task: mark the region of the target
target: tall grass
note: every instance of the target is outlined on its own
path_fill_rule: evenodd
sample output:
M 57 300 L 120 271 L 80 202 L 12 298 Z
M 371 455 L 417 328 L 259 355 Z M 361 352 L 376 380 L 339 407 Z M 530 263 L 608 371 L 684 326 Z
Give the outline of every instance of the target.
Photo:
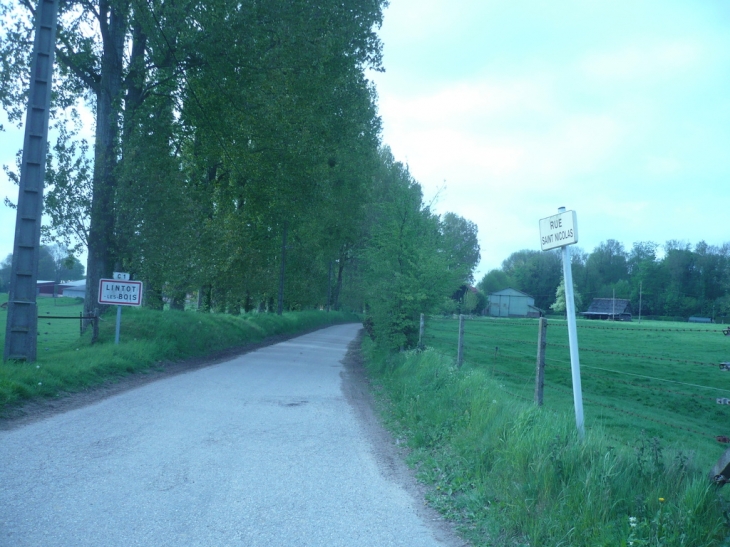
M 647 322 L 637 323 L 621 323 L 578 320 L 578 331 L 585 420 L 588 425 L 599 424 L 619 444 L 633 444 L 643 429 L 649 437 L 660 437 L 663 445 L 694 450 L 701 465 L 710 467 L 727 447 L 715 440 L 717 435 L 730 435 L 730 406 L 717 404 L 716 399 L 730 394 L 730 373 L 721 371 L 717 364 L 728 359 L 729 338 L 723 335 L 721 326 Z M 536 320 L 478 318 L 465 321 L 464 360 L 476 367 L 488 369 L 516 397 L 533 398 L 538 325 Z M 548 324 L 544 396 L 545 406 L 558 412 L 571 413 L 573 408 L 572 381 L 566 321 L 550 319 Z M 426 327 L 426 344 L 451 357 L 455 357 L 458 336 L 456 320 L 431 318 Z
M 722 546 L 728 531 L 723 511 L 728 503 L 708 481 L 706 471 L 694 466 L 692 454 L 664 449 L 657 440 L 638 436 L 632 447 L 618 446 L 599 429 L 588 430 L 584 440 L 578 439 L 572 416 L 543 409 L 508 395 L 498 381 L 484 369 L 467 365 L 456 370 L 452 360 L 432 350 L 391 355 L 380 353 L 371 342 L 364 341 L 370 374 L 385 388 L 393 430 L 406 439 L 411 449 L 410 459 L 418 469 L 419 476 L 434 487 L 430 499 L 437 508 L 462 524 L 464 534 L 478 545 L 582 546 Z
M 159 363 L 209 355 L 215 352 L 258 342 L 272 335 L 299 332 L 330 324 L 357 321 L 356 315 L 337 312 L 308 311 L 285 313 L 281 316 L 270 314 L 251 314 L 238 316 L 172 311 L 161 312 L 142 308 L 125 308 L 122 315 L 120 345 L 114 345 L 116 310 L 111 308 L 100 324 L 99 342 L 91 346 L 90 331 L 79 337 L 78 330 L 69 334 L 65 340 L 57 338 L 51 347 L 39 345 L 38 358 L 35 363 L 11 362 L 0 363 L 0 412 L 23 401 L 36 398 L 49 398 L 88 388 L 128 374 L 147 371 L 156 367 Z M 6 312 L 2 312 L 0 323 L 0 345 L 4 344 Z M 39 300 L 39 308 L 48 304 Z

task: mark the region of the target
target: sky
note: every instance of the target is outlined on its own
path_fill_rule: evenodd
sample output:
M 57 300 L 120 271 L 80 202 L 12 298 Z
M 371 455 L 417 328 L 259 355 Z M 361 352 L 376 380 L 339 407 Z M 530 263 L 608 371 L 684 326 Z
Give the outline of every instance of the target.
M 679 240 L 720 245 L 730 239 L 730 4 L 724 0 L 594 1 L 390 0 L 380 34 L 384 47 L 384 74 L 370 74 L 377 87 L 384 140 L 422 185 L 427 202 L 437 196 L 436 211 L 456 213 L 478 224 L 482 259 L 475 276 L 477 280 L 518 249 L 540 249 L 538 220 L 555 214 L 560 205 L 577 212 L 579 246 L 588 253 L 606 239 L 616 239 L 629 250 L 634 242 Z
M 678 240 L 720 245 L 730 239 L 730 4 L 725 0 L 550 0 L 448 0 L 390 0 L 381 30 L 385 72 L 367 74 L 376 83 L 384 141 L 423 186 L 425 198 L 439 213 L 454 212 L 478 224 L 482 259 L 475 276 L 478 280 L 518 249 L 540 250 L 539 219 L 553 215 L 561 205 L 577 212 L 579 247 L 588 252 L 607 239 L 617 239 L 629 250 L 634 242 Z M 12 252 L 15 212 L 0 205 L 0 259 Z M 23 145 L 21 131 L 0 132 L 0 164 L 13 164 L 15 151 Z M 17 189 L 0 172 L 0 198 L 17 199 Z

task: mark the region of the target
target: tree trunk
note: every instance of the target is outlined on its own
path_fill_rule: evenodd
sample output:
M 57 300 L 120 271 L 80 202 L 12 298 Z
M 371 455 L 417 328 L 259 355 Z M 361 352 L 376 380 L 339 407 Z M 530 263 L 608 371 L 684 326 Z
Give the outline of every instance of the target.
M 85 303 L 84 307 L 85 315 L 89 317 L 98 305 L 98 288 L 100 279 L 111 275 L 114 256 L 114 227 L 115 223 L 114 196 L 116 181 L 117 148 L 119 133 L 118 117 L 121 97 L 123 68 L 123 50 L 127 21 L 127 5 L 114 7 L 106 0 L 101 0 L 99 4 L 100 24 L 103 43 L 103 50 L 101 60 L 101 76 L 96 98 L 96 125 L 92 198 L 88 244 L 88 253 Z
M 283 297 L 285 277 L 285 271 L 286 249 L 287 240 L 288 222 L 285 220 L 283 227 L 282 245 L 281 254 L 280 275 L 279 282 L 278 301 L 277 314 L 282 316 L 283 310 Z
M 338 263 L 338 268 L 337 279 L 333 293 L 333 306 L 336 311 L 339 311 L 340 307 L 339 304 L 339 298 L 342 286 L 343 278 L 343 272 L 345 264 L 345 260 L 341 257 Z

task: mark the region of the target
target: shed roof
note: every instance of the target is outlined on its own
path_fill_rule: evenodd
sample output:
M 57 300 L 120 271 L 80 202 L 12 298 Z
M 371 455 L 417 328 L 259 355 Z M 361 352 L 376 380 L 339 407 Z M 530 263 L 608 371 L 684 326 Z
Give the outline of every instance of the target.
M 532 296 L 518 290 L 511 288 L 507 288 L 490 294 L 489 297 L 494 295 L 499 296 L 522 296 L 532 298 Z
M 583 314 L 617 315 L 627 313 L 631 314 L 631 305 L 630 300 L 626 299 L 599 298 L 595 298 L 587 310 Z

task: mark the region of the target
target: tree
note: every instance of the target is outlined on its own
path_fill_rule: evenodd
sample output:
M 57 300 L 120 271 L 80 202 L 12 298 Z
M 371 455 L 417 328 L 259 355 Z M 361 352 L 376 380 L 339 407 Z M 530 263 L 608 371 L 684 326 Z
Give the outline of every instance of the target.
M 369 231 L 367 242 L 362 252 L 364 285 L 373 332 L 379 343 L 388 348 L 411 347 L 417 343 L 419 314 L 431 311 L 458 288 L 460 283 L 449 269 L 449 254 L 446 250 L 441 220 L 423 204 L 421 186 L 413 179 L 405 166 L 394 160 L 389 150 L 385 148 L 381 153 L 381 167 L 376 177 L 372 195 L 378 199 L 371 206 L 371 214 L 368 219 Z
M 8 292 L 10 283 L 11 276 L 12 260 L 12 254 L 9 254 L 0 264 L 0 292 Z
M 453 213 L 446 213 L 441 221 L 443 245 L 449 270 L 453 272 L 455 279 L 463 283 L 473 283 L 472 273 L 480 259 L 480 249 L 477 236 L 478 230 L 476 224 Z
M 556 313 L 563 313 L 567 312 L 566 296 L 565 291 L 565 282 L 563 278 L 556 290 L 555 302 L 549 306 Z M 573 293 L 575 309 L 576 313 L 584 308 L 581 294 L 574 289 Z
M 514 282 L 502 269 L 493 269 L 486 273 L 476 286 L 483 293 L 487 295 L 510 287 L 516 284 Z
M 84 275 L 84 268 L 77 258 L 72 255 L 66 248 L 58 244 L 49 246 L 43 245 L 40 248 L 39 258 L 38 279 L 60 283 L 64 281 L 69 281 L 83 279 Z
M 585 280 L 584 291 L 593 297 L 611 297 L 614 284 L 622 280 L 628 280 L 629 276 L 627 260 L 627 255 L 622 244 L 616 240 L 610 239 L 598 245 L 587 258 L 585 265 Z
M 553 251 L 544 252 L 531 250 L 523 250 L 511 254 L 502 264 L 502 269 L 507 276 L 515 282 L 515 288 L 530 295 L 535 298 L 535 303 L 538 308 L 546 309 L 554 299 L 554 294 L 562 276 L 562 266 L 559 252 Z

